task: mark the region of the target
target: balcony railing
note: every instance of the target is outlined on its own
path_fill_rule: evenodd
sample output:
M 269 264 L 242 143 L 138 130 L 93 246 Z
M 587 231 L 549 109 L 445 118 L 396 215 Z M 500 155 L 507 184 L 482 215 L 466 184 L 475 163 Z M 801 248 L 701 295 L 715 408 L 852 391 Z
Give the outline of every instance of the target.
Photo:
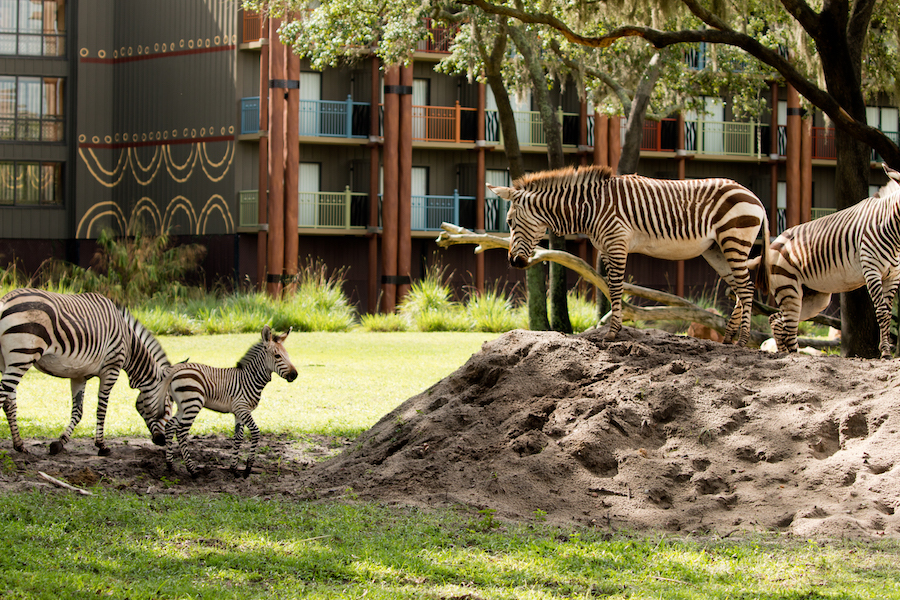
M 242 32 L 241 39 L 242 43 L 248 43 L 258 41 L 262 38 L 262 18 L 259 13 L 243 10 L 242 27 Z
M 431 19 L 427 19 L 426 26 L 429 34 L 427 39 L 419 41 L 417 45 L 417 50 L 422 52 L 441 53 L 445 54 L 450 52 L 450 46 L 456 33 L 456 28 L 438 27 L 434 25 Z
M 813 207 L 811 210 L 811 219 L 813 220 L 832 214 L 837 210 L 834 208 L 817 208 Z
M 812 158 L 817 159 L 836 159 L 835 134 L 834 129 L 822 127 L 812 127 Z
M 241 120 L 240 127 L 240 131 L 242 135 L 254 134 L 259 132 L 259 97 L 241 98 L 241 105 L 240 116 Z
M 298 196 L 298 228 L 363 229 L 367 226 L 368 212 L 368 194 L 351 192 L 349 186 L 342 192 L 300 192 Z M 258 193 L 254 190 L 240 192 L 240 227 L 255 227 L 258 223 Z
M 299 132 L 300 136 L 327 137 L 364 138 L 368 136 L 370 103 L 354 102 L 349 95 L 345 101 L 311 100 L 299 100 Z

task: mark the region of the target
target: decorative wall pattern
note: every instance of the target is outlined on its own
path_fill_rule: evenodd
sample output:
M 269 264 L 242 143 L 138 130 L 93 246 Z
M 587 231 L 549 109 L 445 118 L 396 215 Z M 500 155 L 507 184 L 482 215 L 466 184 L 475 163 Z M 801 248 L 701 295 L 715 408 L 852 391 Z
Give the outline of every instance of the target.
M 116 202 L 108 201 L 95 204 L 83 215 L 77 227 L 76 237 L 83 239 L 97 236 L 102 228 L 110 228 L 110 222 L 114 223 L 118 233 L 123 235 L 129 232 L 129 224 L 139 221 L 146 225 L 150 222 L 152 230 L 148 233 L 158 234 L 170 230 L 174 219 L 181 212 L 190 222 L 190 233 L 198 235 L 206 234 L 211 217 L 219 216 L 224 223 L 228 232 L 233 232 L 235 228 L 234 219 L 227 204 L 221 195 L 216 194 L 208 199 L 198 215 L 191 201 L 183 196 L 177 196 L 168 202 L 164 213 L 160 211 L 155 202 L 147 197 L 142 197 L 132 210 L 130 215 L 126 215 L 122 209 Z

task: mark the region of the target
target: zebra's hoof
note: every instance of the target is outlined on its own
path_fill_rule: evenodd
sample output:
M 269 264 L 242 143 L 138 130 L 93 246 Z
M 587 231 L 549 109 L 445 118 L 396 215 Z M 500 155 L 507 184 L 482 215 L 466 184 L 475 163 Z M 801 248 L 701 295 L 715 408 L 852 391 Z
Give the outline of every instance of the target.
M 155 445 L 160 446 L 166 446 L 166 440 L 165 435 L 161 433 L 157 433 L 152 436 L 152 441 Z
M 14 445 L 14 450 L 20 453 L 24 454 L 28 454 L 28 452 L 25 448 L 24 444 Z
M 99 447 L 98 448 L 98 456 L 109 456 L 111 453 L 111 449 L 107 446 L 101 446 Z
M 242 475 L 245 479 L 249 477 L 252 471 L 251 467 L 247 467 L 243 472 Z
M 57 440 L 51 443 L 49 447 L 49 451 L 50 455 L 55 455 L 61 453 L 64 448 L 64 444 Z

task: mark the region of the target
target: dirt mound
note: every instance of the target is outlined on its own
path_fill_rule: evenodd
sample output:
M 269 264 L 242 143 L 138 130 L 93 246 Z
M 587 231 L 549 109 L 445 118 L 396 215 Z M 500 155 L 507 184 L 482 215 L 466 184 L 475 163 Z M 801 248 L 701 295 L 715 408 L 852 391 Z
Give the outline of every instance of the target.
M 28 440 L 29 455 L 10 452 L 0 462 L 0 491 L 48 485 L 36 475 L 39 470 L 78 485 L 103 485 L 145 493 L 229 493 L 314 498 L 352 497 L 435 506 L 455 503 L 496 510 L 499 517 L 574 522 L 613 529 L 717 532 L 722 535 L 744 530 L 776 529 L 804 536 L 900 537 L 900 375 L 897 361 L 869 361 L 763 353 L 657 331 L 624 329 L 619 341 L 605 342 L 600 331 L 573 336 L 541 332 L 513 331 L 489 342 L 455 373 L 399 406 L 357 440 L 264 438 L 253 477 L 237 480 L 226 469 L 232 452 L 229 438 L 199 436 L 191 446 L 204 471 L 192 481 L 182 469 L 166 472 L 163 453 L 147 439 L 116 439 L 111 457 L 97 457 L 91 439 L 75 439 L 62 455 L 47 456 L 45 440 Z
M 518 518 L 542 517 L 619 529 L 732 532 L 747 529 L 779 529 L 801 535 L 900 536 L 900 415 L 900 379 L 896 361 L 861 361 L 829 357 L 773 355 L 657 331 L 626 329 L 618 341 L 604 342 L 601 331 L 571 337 L 554 333 L 514 331 L 488 343 L 454 374 L 395 409 L 355 442 L 354 449 L 310 469 L 308 484 L 324 496 L 351 488 L 363 498 L 427 504 L 459 503 L 497 510 L 499 516 Z

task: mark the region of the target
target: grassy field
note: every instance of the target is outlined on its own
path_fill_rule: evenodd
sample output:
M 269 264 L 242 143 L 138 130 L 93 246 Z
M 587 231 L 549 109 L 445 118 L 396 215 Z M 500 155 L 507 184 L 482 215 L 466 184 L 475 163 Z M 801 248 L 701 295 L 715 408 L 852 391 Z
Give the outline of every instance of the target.
M 91 498 L 58 491 L 7 494 L 0 497 L 0 595 L 1 599 L 116 598 L 127 599 L 272 598 L 325 599 L 337 598 L 459 600 L 655 599 L 812 600 L 900 599 L 900 542 L 889 540 L 863 543 L 814 541 L 769 534 L 740 539 L 685 536 L 641 535 L 547 524 L 539 513 L 523 524 L 500 522 L 491 511 L 465 507 L 426 510 L 361 502 L 349 496 L 338 502 L 301 502 L 280 498 L 166 493 L 164 480 L 153 495 L 97 488 Z M 454 371 L 493 334 L 449 333 L 352 333 L 292 333 L 286 345 L 301 376 L 291 385 L 277 378 L 267 387 L 260 408 L 254 413 L 266 433 L 356 435 L 407 398 Z M 27 437 L 58 435 L 69 415 L 68 382 L 31 372 L 19 388 L 19 414 Z M 252 334 L 220 336 L 161 337 L 172 361 L 184 359 L 231 366 L 259 336 Z M 123 377 L 114 390 L 108 435 L 148 435 L 132 404 L 136 396 Z M 231 434 L 232 419 L 203 412 L 191 432 Z M 0 425 L 0 479 L 14 471 L 5 420 Z M 89 395 L 87 416 L 76 434 L 91 436 L 95 396 Z
M 490 333 L 374 333 L 357 331 L 344 333 L 290 333 L 285 345 L 299 374 L 297 380 L 289 384 L 276 375 L 264 391 L 262 403 L 253 414 L 261 429 L 268 433 L 354 435 L 368 429 L 381 417 L 404 401 L 451 373 L 481 348 L 482 343 L 499 335 Z M 68 422 L 71 404 L 68 380 L 49 377 L 32 368 L 21 383 L 17 395 L 19 425 L 24 437 L 57 437 Z M 158 337 L 172 362 L 188 360 L 223 367 L 232 367 L 259 337 L 258 333 L 229 335 L 165 336 Z M 107 436 L 148 435 L 147 428 L 133 406 L 138 394 L 128 386 L 127 376 L 123 371 L 112 392 L 106 426 Z M 233 433 L 233 417 L 203 410 L 192 427 L 191 434 Z M 92 379 L 87 386 L 84 417 L 75 432 L 76 436 L 93 436 L 98 380 Z M 9 439 L 9 431 L 4 418 L 0 427 L 0 439 Z

